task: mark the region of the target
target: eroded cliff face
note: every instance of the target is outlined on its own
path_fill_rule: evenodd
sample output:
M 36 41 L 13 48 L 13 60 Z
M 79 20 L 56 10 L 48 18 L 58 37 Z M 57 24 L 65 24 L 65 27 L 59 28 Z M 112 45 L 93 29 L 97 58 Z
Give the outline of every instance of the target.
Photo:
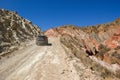
M 19 46 L 23 43 L 27 42 L 31 40 L 33 40 L 33 39 L 36 35 L 40 34 L 41 31 L 40 30 L 37 26 L 33 25 L 32 22 L 31 22 L 28 20 L 21 17 L 15 12 L 10 11 L 2 9 L 0 9 L 0 55 L 4 55 L 3 54 L 11 52 L 18 48 L 18 46 Z
M 116 64 L 114 63 L 120 64 L 120 53 L 119 55 L 120 50 L 119 52 L 120 46 L 119 48 L 120 44 L 120 34 L 119 36 L 120 32 L 120 18 L 119 18 L 114 21 L 110 23 L 100 25 L 86 28 L 84 29 L 83 27 L 83 30 L 89 34 L 90 34 L 90 35 L 95 41 L 99 43 L 99 50 L 98 48 L 99 54 L 96 55 L 98 58 L 110 64 Z M 90 30 L 92 31 L 89 31 Z
M 120 72 L 119 74 L 120 68 L 120 18 L 118 18 L 118 19 L 110 23 L 93 26 L 83 27 L 82 28 L 70 25 L 63 26 L 56 28 L 51 29 L 46 31 L 45 34 L 46 35 L 50 37 L 60 37 L 60 39 L 61 43 L 71 50 L 72 53 L 77 57 L 87 66 L 96 71 L 99 71 L 103 77 L 114 76 L 115 74 L 118 78 L 120 76 Z

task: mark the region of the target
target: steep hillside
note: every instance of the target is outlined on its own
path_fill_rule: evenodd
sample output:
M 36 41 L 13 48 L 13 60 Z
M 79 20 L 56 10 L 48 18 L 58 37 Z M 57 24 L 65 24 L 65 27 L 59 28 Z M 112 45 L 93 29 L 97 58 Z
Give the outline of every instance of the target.
M 120 77 L 120 43 L 120 20 L 118 17 L 118 19 L 110 23 L 93 26 L 85 27 L 81 28 L 70 25 L 63 26 L 56 28 L 51 29 L 46 31 L 45 34 L 50 37 L 60 37 L 60 39 L 61 43 L 71 50 L 72 53 L 77 57 L 87 66 L 91 69 L 95 71 L 96 71 L 100 72 L 101 76 L 105 78 L 111 77 L 112 80 L 114 75 L 118 77 Z
M 7 11 L 9 10 L 0 9 L 0 55 L 4 55 L 3 54 L 11 52 L 18 48 L 18 46 L 23 45 L 21 44 L 29 41 L 34 39 L 33 38 L 37 35 L 40 34 L 41 31 L 40 30 L 37 26 L 33 25 L 32 22 L 28 21 L 28 20 L 21 17 L 16 13 L 18 12 Z
M 48 45 L 40 46 L 36 45 L 34 38 L 38 35 L 41 34 L 41 30 L 31 22 L 21 17 L 15 12 L 13 12 L 6 10 L 1 9 L 0 12 L 0 80 L 119 80 L 120 78 L 120 18 L 110 23 L 93 26 L 83 27 L 78 27 L 70 25 L 63 26 L 47 30 L 44 34 L 48 37 L 48 41 L 49 43 Z
M 99 54 L 96 55 L 96 56 L 105 61 L 111 64 L 113 63 L 117 63 L 120 64 L 120 53 L 119 55 L 120 49 L 119 51 L 120 47 L 120 18 L 119 18 L 114 21 L 110 23 L 99 25 L 90 27 L 82 28 L 83 31 L 90 35 L 90 37 L 94 39 L 98 44 L 99 42 Z

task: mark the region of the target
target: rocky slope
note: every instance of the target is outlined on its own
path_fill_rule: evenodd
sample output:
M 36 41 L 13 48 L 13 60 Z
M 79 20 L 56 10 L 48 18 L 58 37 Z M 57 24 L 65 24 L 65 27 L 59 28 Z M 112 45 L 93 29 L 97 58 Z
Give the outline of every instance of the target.
M 28 20 L 21 17 L 16 13 L 18 12 L 7 11 L 9 10 L 0 9 L 0 55 L 3 56 L 6 54 L 4 53 L 9 53 L 19 48 L 17 47 L 21 45 L 22 45 L 22 44 L 31 40 L 33 40 L 33 39 L 36 35 L 40 34 L 41 31 L 40 30 L 37 26 L 33 25 L 32 22 L 31 22 Z
M 44 34 L 48 36 L 48 40 L 51 45 L 42 46 L 38 46 L 35 44 L 34 37 L 41 33 L 41 30 L 31 22 L 21 17 L 15 12 L 13 12 L 6 10 L 1 9 L 0 12 L 0 66 L 0 80 L 119 80 L 120 76 L 120 18 L 110 23 L 93 26 L 86 27 L 82 27 L 82 28 L 70 25 L 62 26 L 57 28 L 53 28 L 46 31 Z M 27 46 L 26 47 L 27 44 L 31 44 Z M 25 48 L 20 48 L 23 47 Z M 12 54 L 7 54 L 10 53 Z
M 107 77 L 111 77 L 112 80 L 114 75 L 115 76 L 120 77 L 120 18 L 118 18 L 118 19 L 110 23 L 93 26 L 83 27 L 82 28 L 70 25 L 63 26 L 56 28 L 51 29 L 46 31 L 45 34 L 46 35 L 50 37 L 60 37 L 60 39 L 61 43 L 71 50 L 72 53 L 81 60 L 84 64 L 90 68 L 95 71 L 99 71 L 102 77 L 106 78 Z

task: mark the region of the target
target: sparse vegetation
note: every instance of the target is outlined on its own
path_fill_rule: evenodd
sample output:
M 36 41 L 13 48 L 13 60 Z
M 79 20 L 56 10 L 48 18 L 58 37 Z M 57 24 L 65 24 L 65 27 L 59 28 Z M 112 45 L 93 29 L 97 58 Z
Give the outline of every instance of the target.
M 117 50 L 119 50 L 120 48 L 120 46 L 118 46 L 114 49 Z
M 100 53 L 96 54 L 97 57 L 101 57 L 102 60 L 103 58 L 103 57 L 109 50 L 110 52 L 110 48 L 109 48 L 106 46 L 102 44 L 100 44 L 98 48 L 99 52 Z
M 99 64 L 93 61 L 88 57 L 84 51 L 80 49 L 78 51 L 72 44 L 76 43 L 73 41 L 75 40 L 71 40 L 73 39 L 69 37 L 68 39 L 68 36 L 66 37 L 62 38 L 64 37 L 61 38 L 61 43 L 65 45 L 66 47 L 70 48 L 72 52 L 75 56 L 81 60 L 84 65 L 94 71 L 100 72 L 99 73 L 99 75 L 105 79 L 106 77 L 106 79 L 109 78 L 110 79 L 111 77 L 111 79 L 116 75 L 114 74 L 106 69 L 106 68 L 103 67 Z M 101 44 L 99 47 L 99 50 L 101 50 L 100 53 L 97 54 L 104 55 L 104 53 L 108 52 L 110 49 L 105 46 Z M 78 43 L 76 46 L 79 45 Z M 67 38 L 67 41 L 66 39 Z
M 4 51 L 8 52 L 12 51 L 11 52 L 15 50 L 10 50 L 9 48 L 14 45 L 15 46 L 17 47 L 21 45 L 20 44 L 28 40 L 33 39 L 34 36 L 38 34 L 39 34 L 40 29 L 36 26 L 32 25 L 34 24 L 29 23 L 29 21 L 23 19 L 22 17 L 18 16 L 16 12 L 12 12 L 7 10 L 2 9 L 4 10 L 0 10 L 0 42 L 1 40 L 0 45 L 0 53 Z M 27 27 L 25 31 L 25 27 L 24 26 L 28 27 L 27 25 L 29 25 L 29 29 Z M 1 45 L 3 44 L 7 44 L 9 46 Z M 34 31 L 34 35 L 33 33 Z M 32 27 L 34 28 L 31 28 Z
M 114 51 L 112 54 L 112 56 L 118 59 L 120 59 L 120 54 L 118 53 L 116 52 L 118 51 Z

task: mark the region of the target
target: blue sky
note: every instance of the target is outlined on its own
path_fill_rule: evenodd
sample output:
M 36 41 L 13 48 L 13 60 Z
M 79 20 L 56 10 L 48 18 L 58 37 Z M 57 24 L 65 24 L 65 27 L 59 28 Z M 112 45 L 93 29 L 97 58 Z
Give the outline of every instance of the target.
M 78 26 L 86 26 L 99 24 L 103 23 L 110 22 L 119 17 L 120 17 L 120 0 L 1 0 L 0 3 L 0 8 L 9 9 L 7 10 L 17 11 L 19 15 L 25 18 L 26 18 L 31 21 L 36 25 L 41 26 L 39 27 L 43 30 L 47 30 L 47 29 L 59 26 L 70 24 Z

